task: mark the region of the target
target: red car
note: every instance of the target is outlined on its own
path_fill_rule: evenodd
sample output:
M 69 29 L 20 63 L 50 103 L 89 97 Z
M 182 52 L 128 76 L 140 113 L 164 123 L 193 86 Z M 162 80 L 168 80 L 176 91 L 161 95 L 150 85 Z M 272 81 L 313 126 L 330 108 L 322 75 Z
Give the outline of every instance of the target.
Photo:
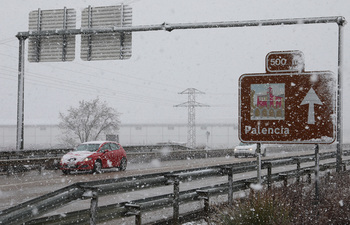
M 111 168 L 116 167 L 120 169 L 118 170 L 125 171 L 127 164 L 127 160 L 126 153 L 122 146 L 118 143 L 109 141 L 95 141 L 91 142 L 86 142 L 81 144 L 74 150 L 64 155 L 61 159 L 60 164 L 60 168 L 64 174 L 68 174 L 71 171 L 91 171 L 97 173 L 101 173 L 103 168 Z

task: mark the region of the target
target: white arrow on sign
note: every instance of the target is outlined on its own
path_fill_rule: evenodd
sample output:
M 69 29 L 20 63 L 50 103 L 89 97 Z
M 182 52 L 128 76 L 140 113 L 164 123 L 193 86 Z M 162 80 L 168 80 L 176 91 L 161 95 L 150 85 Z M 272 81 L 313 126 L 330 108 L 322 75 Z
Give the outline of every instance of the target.
M 309 104 L 308 119 L 308 124 L 315 124 L 315 120 L 314 105 L 315 104 L 323 105 L 323 104 L 317 95 L 313 88 L 311 88 L 303 100 L 301 104 L 302 105 Z

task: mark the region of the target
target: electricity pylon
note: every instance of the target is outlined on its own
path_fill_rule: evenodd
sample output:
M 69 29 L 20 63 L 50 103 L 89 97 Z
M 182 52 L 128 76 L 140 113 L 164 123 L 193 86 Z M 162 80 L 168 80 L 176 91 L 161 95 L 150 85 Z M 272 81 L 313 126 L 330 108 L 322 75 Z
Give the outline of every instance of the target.
M 191 148 L 197 147 L 196 146 L 196 136 L 195 115 L 195 107 L 209 107 L 209 105 L 207 105 L 199 103 L 195 101 L 196 94 L 206 94 L 194 88 L 189 88 L 179 93 L 180 94 L 188 94 L 188 101 L 174 106 L 175 107 L 187 107 L 188 109 L 188 123 L 187 142 L 187 146 Z

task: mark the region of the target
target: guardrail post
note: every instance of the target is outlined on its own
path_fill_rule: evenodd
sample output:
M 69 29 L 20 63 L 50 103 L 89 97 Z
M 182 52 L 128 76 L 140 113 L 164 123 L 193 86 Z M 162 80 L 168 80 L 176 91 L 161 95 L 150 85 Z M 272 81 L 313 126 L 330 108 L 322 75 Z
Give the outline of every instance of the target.
M 300 174 L 301 166 L 300 159 L 298 158 L 293 159 L 297 162 L 297 180 L 296 178 L 297 183 L 300 183 Z
M 14 174 L 14 167 L 11 165 L 10 164 L 7 168 L 7 174 L 6 172 L 7 176 L 8 177 Z
M 178 175 L 174 174 L 170 174 L 166 176 L 170 179 L 174 186 L 173 192 L 173 225 L 178 225 L 179 223 L 179 205 L 180 195 L 179 197 L 180 189 L 180 181 Z
M 285 187 L 287 187 L 288 181 L 288 174 L 279 174 L 280 177 L 282 177 L 283 183 Z
M 329 168 L 326 172 L 326 181 L 327 183 L 330 182 L 331 176 L 331 172 Z
M 140 205 L 128 203 L 129 204 L 125 204 L 125 206 L 128 210 L 127 215 L 135 215 L 135 225 L 140 225 L 142 224 L 142 220 L 140 208 L 141 208 Z
M 93 189 L 95 190 L 92 190 L 91 202 L 90 209 L 90 225 L 96 225 L 97 212 L 98 200 L 98 196 L 97 189 Z
M 310 184 L 311 184 L 312 179 L 311 178 L 311 173 L 312 173 L 311 169 L 307 169 L 305 170 L 307 173 L 307 183 Z
M 208 217 L 207 217 L 209 214 L 209 191 L 205 190 L 198 190 L 196 191 L 199 196 L 199 199 L 203 199 L 204 201 L 204 215 L 206 216 L 203 216 L 206 222 L 208 222 Z
M 180 186 L 179 183 L 180 183 L 178 177 L 175 177 L 174 182 L 174 195 L 173 212 L 174 221 L 173 224 L 175 225 L 179 224 L 179 190 L 180 192 L 179 187 Z
M 39 165 L 38 171 L 40 176 L 41 174 L 42 176 L 42 171 L 44 170 L 44 166 Z
M 87 198 L 91 198 L 90 207 L 90 225 L 96 225 L 97 212 L 98 204 L 98 188 L 92 187 L 83 187 L 85 191 L 85 192 L 82 197 Z
M 222 168 L 224 169 L 224 171 L 228 176 L 228 183 L 229 187 L 228 192 L 228 202 L 231 207 L 233 204 L 233 174 L 232 167 L 230 166 L 226 166 Z
M 271 189 L 272 179 L 272 163 L 268 162 L 267 164 L 266 162 L 267 168 L 267 179 L 268 189 Z

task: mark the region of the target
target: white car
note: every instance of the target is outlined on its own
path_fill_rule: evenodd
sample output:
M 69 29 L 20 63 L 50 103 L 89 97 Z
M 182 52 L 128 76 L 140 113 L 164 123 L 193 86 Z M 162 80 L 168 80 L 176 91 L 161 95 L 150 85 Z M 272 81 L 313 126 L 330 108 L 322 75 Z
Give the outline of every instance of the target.
M 245 156 L 243 157 L 252 156 L 256 157 L 257 155 L 257 144 L 249 143 L 242 143 L 242 142 L 237 146 L 235 147 L 234 151 L 234 155 L 236 158 L 240 156 Z M 266 155 L 266 147 L 263 145 L 261 145 L 261 153 L 264 158 Z

